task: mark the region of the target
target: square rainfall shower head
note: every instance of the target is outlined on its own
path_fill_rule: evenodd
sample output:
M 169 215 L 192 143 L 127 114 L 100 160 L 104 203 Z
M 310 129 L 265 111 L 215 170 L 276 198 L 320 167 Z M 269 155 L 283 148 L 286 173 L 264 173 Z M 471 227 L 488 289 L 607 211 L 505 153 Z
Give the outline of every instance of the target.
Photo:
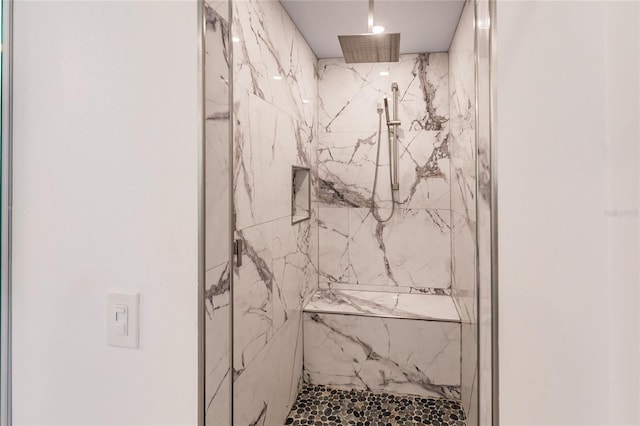
M 399 62 L 400 38 L 400 33 L 383 33 L 377 34 L 369 33 L 371 34 L 349 35 L 339 35 L 338 37 L 346 63 L 362 63 L 385 62 Z

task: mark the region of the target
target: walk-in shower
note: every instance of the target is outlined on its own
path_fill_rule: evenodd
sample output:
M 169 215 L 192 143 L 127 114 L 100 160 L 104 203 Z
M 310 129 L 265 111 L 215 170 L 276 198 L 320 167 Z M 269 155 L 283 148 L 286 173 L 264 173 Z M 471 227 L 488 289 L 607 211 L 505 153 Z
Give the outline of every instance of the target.
M 391 211 L 387 218 L 382 218 L 377 208 L 375 199 L 378 176 L 378 171 L 380 167 L 380 157 L 382 125 L 382 116 L 383 108 L 379 103 L 377 108 L 378 118 L 377 148 L 375 168 L 370 210 L 375 219 L 381 223 L 387 222 L 392 218 L 395 211 L 396 195 L 399 189 L 398 174 L 398 127 L 401 123 L 398 119 L 398 85 L 395 81 L 391 86 L 393 101 L 393 119 L 390 118 L 389 109 L 388 98 L 384 97 L 384 110 L 386 121 L 388 140 L 389 170 L 389 181 L 391 196 Z
M 478 346 L 486 345 L 486 335 L 479 334 L 477 259 L 487 252 L 476 248 L 487 233 L 476 231 L 486 210 L 477 209 L 476 182 L 480 139 L 476 137 L 476 4 L 482 0 L 451 0 L 446 2 L 376 1 L 376 21 L 373 17 L 373 1 L 335 2 L 233 0 L 204 2 L 205 140 L 205 280 L 204 405 L 206 426 L 375 423 L 464 425 L 477 426 L 488 411 L 477 394 L 490 395 L 479 362 Z M 362 32 L 369 3 L 369 33 L 348 39 L 336 35 Z M 304 194 L 292 170 L 307 170 Z M 299 220 L 297 194 L 305 200 L 305 220 Z M 242 263 L 232 248 L 234 242 L 243 246 Z

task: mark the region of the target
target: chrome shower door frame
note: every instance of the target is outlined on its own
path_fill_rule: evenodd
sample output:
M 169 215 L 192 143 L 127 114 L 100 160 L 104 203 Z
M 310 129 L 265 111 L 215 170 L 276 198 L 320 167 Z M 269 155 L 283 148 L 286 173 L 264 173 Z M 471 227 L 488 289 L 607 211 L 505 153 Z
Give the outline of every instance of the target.
M 0 229 L 1 242 L 0 249 L 0 372 L 0 426 L 11 425 L 11 236 L 12 170 L 12 158 L 13 128 L 12 105 L 13 101 L 12 84 L 12 65 L 13 45 L 12 41 L 13 19 L 13 0 L 2 0 L 2 104 L 1 113 L 2 132 L 0 149 L 1 155 L 1 175 L 0 192 L 1 196 Z
M 498 305 L 498 240 L 497 236 L 498 192 L 495 130 L 495 116 L 496 93 L 495 89 L 496 39 L 496 0 L 474 0 L 475 64 L 475 88 L 476 188 L 475 206 L 476 214 L 476 291 L 477 332 L 478 416 L 479 425 L 499 425 Z

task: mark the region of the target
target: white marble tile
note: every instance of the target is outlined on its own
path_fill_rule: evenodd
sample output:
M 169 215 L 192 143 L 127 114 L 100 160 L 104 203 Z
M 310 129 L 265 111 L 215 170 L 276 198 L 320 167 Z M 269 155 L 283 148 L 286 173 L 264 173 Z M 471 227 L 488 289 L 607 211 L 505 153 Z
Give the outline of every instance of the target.
M 348 282 L 348 240 L 349 242 L 348 227 L 349 221 L 348 214 L 348 210 L 343 208 L 319 208 L 319 220 L 318 224 L 319 232 L 319 263 L 321 266 L 319 273 L 323 280 L 335 282 Z
M 336 385 L 429 396 L 442 396 L 459 398 L 460 368 L 460 324 L 431 321 L 392 319 L 351 315 L 304 313 L 304 358 L 305 380 L 314 384 Z
M 475 142 L 474 129 L 470 127 L 468 119 L 473 120 L 473 116 L 470 111 L 459 125 L 468 127 L 466 128 L 458 128 L 458 124 L 452 121 L 451 125 L 450 142 L 449 146 L 451 158 L 451 207 L 456 210 L 467 211 L 469 215 L 475 215 L 475 189 L 476 185 L 475 170 Z
M 206 269 L 229 261 L 230 256 L 229 248 L 231 236 L 230 229 L 230 210 L 229 193 L 231 185 L 229 174 L 229 122 L 228 118 L 205 120 L 205 165 L 206 169 L 205 194 L 205 215 L 206 231 L 205 240 L 206 248 L 205 253 L 206 257 L 205 262 Z
M 205 57 L 204 69 L 205 89 L 205 113 L 208 118 L 215 114 L 224 114 L 229 112 L 229 61 L 228 36 L 229 32 L 228 15 L 228 10 L 224 10 L 226 1 L 213 2 L 207 1 L 204 3 L 205 27 L 204 39 Z
M 406 293 L 427 295 L 440 296 L 452 296 L 451 288 L 410 287 L 377 285 L 354 284 L 339 282 L 327 282 L 321 281 L 319 284 L 319 289 L 328 290 L 326 289 L 346 290 L 369 291 L 391 293 Z
M 228 82 L 229 68 L 226 58 L 226 41 L 228 25 L 225 19 L 215 11 L 209 3 L 205 3 L 206 28 L 204 37 L 205 51 L 204 77 L 206 90 L 205 97 L 205 162 L 206 176 L 205 189 L 206 255 L 205 264 L 208 269 L 228 261 L 230 233 L 229 219 L 230 203 L 224 201 L 229 199 L 229 192 L 231 184 L 229 176 L 229 150 L 230 146 L 229 129 L 229 89 Z
M 491 264 L 489 235 L 483 238 L 484 234 L 490 234 L 489 212 L 479 208 L 478 212 L 479 264 L 479 278 L 477 295 L 478 301 L 477 325 L 479 342 L 478 349 L 478 391 L 480 398 L 479 416 L 482 422 L 490 421 L 492 409 L 491 403 L 492 397 L 492 349 L 491 284 Z
M 478 425 L 478 408 L 477 404 L 478 382 L 478 368 L 477 333 L 477 323 L 462 322 L 461 327 L 461 399 L 467 417 L 467 425 Z
M 450 88 L 450 136 L 449 147 L 452 165 L 452 196 L 451 201 L 453 209 L 473 212 L 475 204 L 475 190 L 476 186 L 475 159 L 476 146 L 475 137 L 475 77 L 474 38 L 472 8 L 465 6 L 460 22 L 450 49 L 449 58 Z
M 369 207 L 373 189 L 378 146 L 377 131 L 371 132 L 336 132 L 319 134 L 318 151 L 318 175 L 320 182 L 319 201 L 325 206 Z M 447 136 L 447 131 L 413 131 L 405 132 L 401 130 L 399 134 L 399 179 L 400 189 L 396 196 L 396 200 L 402 207 L 415 208 L 430 208 L 449 209 L 450 172 Z M 380 146 L 380 158 L 378 163 L 378 183 L 376 189 L 376 204 L 382 208 L 390 208 L 391 194 L 389 179 L 388 132 L 384 126 Z
M 223 379 L 217 389 L 215 389 L 215 397 L 207 402 L 208 405 L 205 408 L 205 426 L 212 426 L 231 425 L 231 418 L 230 414 L 231 410 L 231 387 L 230 383 L 231 375 L 229 372 Z
M 378 292 L 401 293 L 411 293 L 411 287 L 393 286 L 372 285 L 356 284 L 351 284 L 347 282 L 327 282 L 321 281 L 319 284 L 319 289 L 322 290 L 334 289 L 337 290 L 354 290 L 366 292 L 371 291 Z
M 392 219 L 386 223 L 378 223 L 368 209 L 349 209 L 349 282 L 354 283 L 436 288 L 449 288 L 451 281 L 450 212 L 446 210 L 423 210 L 397 209 Z M 380 213 L 386 217 L 389 212 L 384 210 Z
M 206 90 L 205 95 L 205 219 L 206 228 L 205 289 L 205 425 L 230 424 L 231 414 L 230 394 L 231 366 L 230 354 L 231 338 L 229 257 L 230 226 L 229 215 L 230 211 L 229 194 L 231 183 L 229 177 L 229 149 L 231 145 L 229 134 L 229 65 L 227 60 L 228 22 L 225 18 L 229 12 L 224 10 L 225 1 L 211 1 L 204 4 L 205 25 L 204 44 L 205 48 L 204 77 Z
M 234 1 L 234 17 L 233 34 L 239 41 L 234 46 L 234 79 L 236 86 L 242 87 L 291 116 L 309 123 L 313 121 L 316 86 L 316 67 L 317 59 L 281 5 L 278 1 L 252 0 Z
M 399 137 L 399 196 L 398 201 L 403 208 L 446 209 L 450 209 L 450 166 L 448 146 L 448 131 L 430 131 L 406 132 Z
M 281 111 L 265 101 L 241 88 L 237 88 L 234 93 L 234 206 L 237 216 L 236 226 L 240 229 L 284 217 L 291 214 L 291 169 L 292 165 L 303 166 L 310 166 L 314 144 L 313 124 L 307 125 Z
M 450 150 L 452 179 L 451 200 L 453 212 L 452 243 L 452 290 L 462 318 L 462 370 L 461 383 L 462 403 L 468 418 L 469 424 L 478 424 L 479 412 L 477 395 L 479 390 L 478 363 L 478 327 L 477 308 L 478 298 L 476 272 L 477 268 L 476 179 L 475 93 L 475 64 L 474 3 L 466 3 L 451 46 L 449 59 L 451 108 L 450 133 L 449 146 Z
M 214 10 L 218 14 L 228 21 L 229 9 L 229 0 L 205 0 L 205 6 Z
M 452 211 L 453 226 L 452 227 L 452 286 L 453 294 L 457 301 L 460 308 L 463 321 L 476 322 L 476 223 L 467 216 L 466 212 Z
M 345 314 L 376 315 L 409 319 L 431 319 L 445 321 L 459 322 L 460 318 L 451 297 L 446 296 L 368 291 L 330 289 L 332 290 L 320 290 L 316 292 L 308 304 L 304 307 L 305 312 L 317 312 Z
M 237 228 L 241 229 L 290 215 L 291 211 L 291 165 L 302 165 L 296 147 L 296 124 L 293 119 L 254 95 L 248 93 L 241 88 L 234 92 L 235 101 L 234 134 L 234 196 Z
M 318 61 L 319 128 L 317 157 L 318 201 L 321 207 L 349 208 L 348 242 L 339 237 L 346 227 L 332 224 L 323 239 L 321 228 L 319 270 L 322 282 L 420 288 L 450 288 L 450 241 L 447 218 L 428 219 L 432 223 L 421 230 L 417 216 L 429 213 L 407 213 L 406 209 L 449 209 L 451 180 L 448 141 L 449 98 L 448 75 L 448 53 L 402 55 L 398 64 L 345 64 L 342 59 L 322 59 Z M 371 202 L 376 165 L 378 122 L 377 103 L 390 94 L 391 82 L 397 82 L 400 88 L 399 119 L 403 122 L 399 129 L 399 191 L 396 197 L 402 212 L 390 223 L 381 226 L 378 239 L 378 224 L 366 216 Z M 375 193 L 376 205 L 385 213 L 391 206 L 391 193 L 388 182 L 389 162 L 386 127 L 383 123 L 377 187 Z M 344 257 L 340 253 L 348 247 L 349 268 L 344 271 Z M 344 212 L 333 211 L 327 214 L 344 221 Z M 428 255 L 420 257 L 410 254 L 411 249 Z M 426 243 L 420 236 L 430 234 L 431 244 Z M 380 76 L 382 70 L 389 70 L 390 76 Z M 412 227 L 421 235 L 416 239 Z
M 284 424 L 285 419 L 296 397 L 302 377 L 302 358 L 303 352 L 302 323 L 300 311 L 292 315 L 250 366 L 235 380 L 234 395 L 234 407 L 235 423 L 239 425 L 260 425 L 267 426 Z
M 208 424 L 214 424 L 213 419 L 226 424 L 230 421 L 230 389 L 229 382 L 231 375 L 230 350 L 231 335 L 229 295 L 229 273 L 228 264 L 224 264 L 206 271 L 205 278 L 206 282 L 205 299 L 205 351 L 206 355 L 205 364 L 205 417 Z
M 273 296 L 272 292 L 275 284 L 275 278 L 272 268 L 272 254 L 270 249 L 271 237 L 271 223 L 268 223 L 236 232 L 236 237 L 243 242 L 243 265 L 234 269 L 234 355 L 233 366 L 236 374 L 240 374 L 264 348 L 273 333 Z
M 308 260 L 310 264 L 305 279 L 307 286 L 305 290 L 305 303 L 312 294 L 318 289 L 319 281 L 319 235 L 320 231 L 319 224 L 319 211 L 317 203 L 312 203 L 311 215 L 309 233 L 309 237 Z
M 315 171 L 317 112 L 317 60 L 299 32 L 278 1 L 252 0 L 233 1 L 233 22 L 230 35 L 238 40 L 233 43 L 234 55 L 233 192 L 237 234 L 245 243 L 244 264 L 234 271 L 234 365 L 236 424 L 281 425 L 295 397 L 302 370 L 301 308 L 303 303 L 317 287 L 318 249 L 317 204 L 313 204 L 310 221 L 291 225 L 291 165 L 311 167 L 312 198 L 317 192 L 317 175 Z
M 399 104 L 398 117 L 402 123 L 402 128 L 408 130 L 442 130 L 448 120 L 449 109 L 448 88 L 448 53 L 433 53 L 429 54 L 413 54 L 401 55 L 399 63 L 346 64 L 342 58 L 332 59 L 322 59 L 318 61 L 319 120 L 321 131 L 328 132 L 353 131 L 375 131 L 377 127 L 376 106 L 385 96 L 391 99 L 391 82 L 397 82 L 399 87 Z M 381 76 L 380 71 L 389 71 L 389 76 Z
M 375 131 L 361 132 L 321 133 L 318 136 L 317 169 L 319 184 L 318 200 L 324 205 L 334 207 L 338 206 L 351 207 L 369 207 L 376 165 L 377 129 Z M 382 140 L 379 172 L 380 182 L 377 192 L 377 200 L 390 200 L 390 194 L 388 172 L 388 150 L 386 142 Z
M 316 58 L 278 1 L 234 1 L 234 14 L 233 36 L 238 38 L 240 42 L 234 44 L 234 129 L 235 133 L 234 150 L 234 195 L 237 218 L 238 229 L 284 217 L 290 213 L 291 165 L 310 167 L 315 156 L 315 135 L 316 117 L 314 101 L 317 93 L 316 76 Z M 273 76 L 280 76 L 282 80 L 274 80 Z
M 245 229 L 236 233 L 244 242 L 243 265 L 235 269 L 234 296 L 235 303 L 234 316 L 235 354 L 234 367 L 237 374 L 242 374 L 264 348 L 272 337 L 290 318 L 301 310 L 306 297 L 317 288 L 317 271 L 311 259 L 318 241 L 311 238 L 312 220 L 293 224 L 290 217 L 283 218 Z
M 312 222 L 306 221 L 292 225 L 289 216 L 272 222 L 272 239 L 270 248 L 272 256 L 272 269 L 274 274 L 273 303 L 273 324 L 275 329 L 279 328 L 295 311 L 299 311 L 308 290 L 312 285 L 308 281 L 318 280 L 311 258 L 311 245 L 315 242 L 310 239 Z

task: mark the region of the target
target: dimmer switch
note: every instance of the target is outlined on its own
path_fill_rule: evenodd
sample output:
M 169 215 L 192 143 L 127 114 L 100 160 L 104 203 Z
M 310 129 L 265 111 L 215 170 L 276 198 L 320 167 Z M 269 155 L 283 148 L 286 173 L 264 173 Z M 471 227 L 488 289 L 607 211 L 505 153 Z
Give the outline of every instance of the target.
M 109 345 L 134 348 L 138 348 L 138 337 L 139 333 L 138 324 L 138 319 L 139 295 L 136 293 L 118 293 L 114 292 L 108 294 L 107 309 L 107 341 Z

